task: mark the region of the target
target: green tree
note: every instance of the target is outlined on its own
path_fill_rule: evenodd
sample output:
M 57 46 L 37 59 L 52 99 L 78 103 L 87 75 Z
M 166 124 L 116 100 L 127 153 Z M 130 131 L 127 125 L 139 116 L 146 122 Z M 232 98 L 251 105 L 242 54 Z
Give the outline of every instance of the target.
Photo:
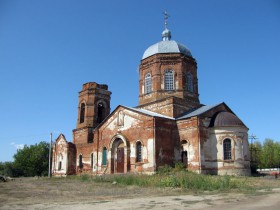
M 13 162 L 0 162 L 0 174 L 3 175 L 7 176 L 14 177 L 22 176 L 23 174 L 22 170 L 19 169 L 15 167 Z
M 260 168 L 261 163 L 261 159 L 260 157 L 262 149 L 262 145 L 261 142 L 257 141 L 255 141 L 252 145 L 251 143 L 249 149 L 250 147 L 251 161 L 251 169 L 253 173 L 256 173 L 256 171 L 259 167 Z
M 280 153 L 280 143 L 275 141 L 271 139 L 265 139 L 262 149 L 260 157 L 260 167 L 263 168 L 275 168 L 279 167 Z
M 41 142 L 38 144 L 27 146 L 26 144 L 23 149 L 19 149 L 17 152 L 14 156 L 14 164 L 15 168 L 17 168 L 23 171 L 23 175 L 26 176 L 38 176 L 47 175 L 48 173 L 48 169 L 49 149 L 49 144 L 46 142 Z

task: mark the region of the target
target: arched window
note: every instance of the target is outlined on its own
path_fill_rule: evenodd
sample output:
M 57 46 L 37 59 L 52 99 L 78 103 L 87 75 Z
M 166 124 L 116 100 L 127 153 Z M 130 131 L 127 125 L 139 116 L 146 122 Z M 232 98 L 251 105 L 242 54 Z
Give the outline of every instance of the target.
M 136 162 L 142 162 L 142 146 L 141 142 L 138 141 L 136 144 Z
M 81 169 L 83 166 L 82 158 L 82 154 L 80 154 L 79 157 L 79 168 Z
M 165 90 L 174 90 L 174 72 L 171 70 L 167 70 L 166 72 L 165 70 L 164 83 Z
M 83 102 L 80 107 L 80 123 L 83 123 L 84 122 L 85 114 L 85 105 Z
M 93 143 L 94 138 L 94 134 L 93 131 L 92 131 L 88 133 L 88 143 Z
M 231 140 L 229 139 L 225 139 L 223 142 L 223 146 L 224 160 L 230 160 L 232 159 L 231 150 Z
M 93 153 L 91 153 L 91 169 L 93 169 Z
M 58 170 L 61 170 L 62 168 L 62 163 L 63 157 L 61 153 L 60 154 L 58 157 Z
M 187 168 L 188 166 L 188 154 L 187 150 L 188 146 L 188 142 L 186 140 L 182 140 L 181 143 L 181 162 L 185 165 L 183 166 Z
M 148 94 L 152 92 L 152 84 L 151 75 L 149 72 L 147 75 L 146 73 L 145 80 L 145 94 Z
M 104 147 L 102 153 L 102 165 L 107 165 L 107 151 L 106 147 Z
M 104 120 L 105 116 L 105 108 L 103 104 L 104 103 L 98 103 L 97 108 L 97 123 L 100 123 Z
M 62 166 L 62 162 L 60 160 L 58 163 L 58 170 L 61 170 Z
M 194 91 L 193 78 L 192 74 L 188 73 L 187 76 L 186 80 L 187 82 L 186 86 L 187 84 L 187 90 L 191 93 L 195 92 Z

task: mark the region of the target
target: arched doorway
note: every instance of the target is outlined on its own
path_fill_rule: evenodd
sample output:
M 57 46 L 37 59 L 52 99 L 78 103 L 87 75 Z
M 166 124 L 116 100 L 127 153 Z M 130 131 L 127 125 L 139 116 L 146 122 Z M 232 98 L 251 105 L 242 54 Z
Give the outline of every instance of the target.
M 127 171 L 127 146 L 125 140 L 119 137 L 115 137 L 117 138 L 113 138 L 111 146 L 111 173 L 126 173 Z
M 182 140 L 184 141 L 181 141 L 181 161 L 186 168 L 188 168 L 188 149 L 187 151 L 188 147 L 188 142 L 186 140 Z
M 122 142 L 117 148 L 117 173 L 124 173 L 124 145 Z
M 181 161 L 186 168 L 188 164 L 188 152 L 186 151 L 182 151 L 181 154 Z

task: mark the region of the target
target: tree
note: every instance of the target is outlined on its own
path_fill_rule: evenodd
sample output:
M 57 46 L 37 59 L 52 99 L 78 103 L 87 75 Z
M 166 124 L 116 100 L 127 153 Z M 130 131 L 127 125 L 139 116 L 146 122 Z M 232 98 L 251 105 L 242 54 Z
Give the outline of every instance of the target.
M 256 141 L 252 144 L 250 144 L 251 163 L 251 169 L 253 173 L 256 173 L 257 168 L 260 168 L 261 159 L 260 156 L 262 150 L 262 146 L 261 142 L 257 141 Z
M 279 167 L 280 153 L 280 143 L 275 141 L 271 139 L 265 139 L 262 149 L 260 157 L 260 167 L 263 168 L 277 168 Z
M 22 170 L 19 169 L 15 167 L 13 162 L 0 162 L 0 175 L 8 176 L 12 177 L 16 177 L 24 175 L 23 174 Z
M 14 156 L 14 167 L 19 169 L 23 171 L 23 175 L 26 176 L 38 176 L 47 175 L 48 173 L 48 168 L 49 148 L 49 144 L 46 142 L 43 142 L 43 141 L 38 144 L 27 146 L 26 144 L 23 149 L 19 149 L 15 155 Z

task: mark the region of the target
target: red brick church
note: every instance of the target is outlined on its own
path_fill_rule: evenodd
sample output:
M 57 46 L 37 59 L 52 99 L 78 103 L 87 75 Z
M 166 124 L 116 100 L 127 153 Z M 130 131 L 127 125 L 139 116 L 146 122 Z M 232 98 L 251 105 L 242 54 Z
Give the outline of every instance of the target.
M 73 131 L 73 142 L 68 142 L 63 134 L 59 135 L 53 146 L 52 174 L 62 176 L 81 173 L 104 174 L 127 173 L 144 173 L 153 174 L 160 166 L 173 165 L 177 162 L 182 162 L 187 169 L 195 172 L 207 174 L 250 175 L 250 158 L 248 142 L 248 129 L 244 124 L 224 102 L 213 105 L 204 105 L 200 103 L 199 98 L 197 72 L 197 64 L 190 51 L 183 45 L 171 39 L 171 33 L 168 29 L 166 20 L 165 29 L 162 33 L 162 41 L 147 48 L 143 55 L 139 68 L 139 105 L 133 108 L 120 105 L 110 113 L 110 92 L 107 85 L 90 82 L 83 85 L 79 94 L 77 126 Z

